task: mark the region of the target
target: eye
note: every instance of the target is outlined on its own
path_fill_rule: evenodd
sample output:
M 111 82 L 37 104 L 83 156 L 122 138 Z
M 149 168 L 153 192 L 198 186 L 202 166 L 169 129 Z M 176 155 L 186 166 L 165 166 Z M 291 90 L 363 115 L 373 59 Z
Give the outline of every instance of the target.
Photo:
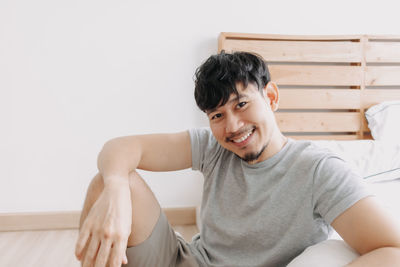
M 216 113 L 218 114 L 214 114 L 211 118 L 211 120 L 214 120 L 222 117 L 222 114 L 220 113 Z
M 241 102 L 237 104 L 237 108 L 241 108 L 245 106 L 247 103 L 248 102 Z

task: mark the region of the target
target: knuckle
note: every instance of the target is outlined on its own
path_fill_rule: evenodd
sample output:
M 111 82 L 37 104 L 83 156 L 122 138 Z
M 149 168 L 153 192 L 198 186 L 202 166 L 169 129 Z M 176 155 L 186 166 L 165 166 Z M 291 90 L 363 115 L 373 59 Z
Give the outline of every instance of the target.
M 102 236 L 103 232 L 104 232 L 102 228 L 98 227 L 97 227 L 93 229 L 93 233 L 97 236 L 100 237 L 98 236 Z
M 110 239 L 113 235 L 113 231 L 110 229 L 104 229 L 102 233 L 103 238 L 106 239 Z
M 115 240 L 119 242 L 123 240 L 124 239 L 124 235 L 120 232 L 116 232 L 114 236 Z

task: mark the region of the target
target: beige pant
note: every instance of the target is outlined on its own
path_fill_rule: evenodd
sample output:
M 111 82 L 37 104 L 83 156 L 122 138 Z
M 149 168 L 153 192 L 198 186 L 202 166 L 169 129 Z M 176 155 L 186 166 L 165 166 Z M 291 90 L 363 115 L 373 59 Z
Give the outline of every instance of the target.
M 199 267 L 194 255 L 191 252 L 188 243 L 180 236 L 176 234 L 170 225 L 164 213 L 161 211 L 160 216 L 149 238 L 143 242 L 136 246 L 127 248 L 128 264 L 122 266 L 135 267 Z

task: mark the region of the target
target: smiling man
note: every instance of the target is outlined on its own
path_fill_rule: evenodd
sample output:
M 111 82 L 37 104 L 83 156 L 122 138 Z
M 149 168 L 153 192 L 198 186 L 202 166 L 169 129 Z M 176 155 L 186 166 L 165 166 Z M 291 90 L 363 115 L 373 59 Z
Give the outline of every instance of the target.
M 116 138 L 106 143 L 99 155 L 98 162 L 99 173 L 93 180 L 89 188 L 81 220 L 81 229 L 75 253 L 85 266 L 119 266 L 123 263 L 133 266 L 285 266 L 308 247 L 327 239 L 333 227 L 361 256 L 348 266 L 400 266 L 400 233 L 398 228 L 384 212 L 365 188 L 359 176 L 353 172 L 343 160 L 308 141 L 297 141 L 284 137 L 276 123 L 274 113 L 278 108 L 279 98 L 278 88 L 270 79 L 267 67 L 261 58 L 250 53 L 238 52 L 233 54 L 222 53 L 210 57 L 196 72 L 195 98 L 198 107 L 208 115 L 210 128 L 193 129 L 175 134 L 142 135 Z M 189 245 L 173 231 L 152 192 L 135 170 L 167 171 L 191 168 L 203 172 L 204 182 L 201 218 L 202 230 Z

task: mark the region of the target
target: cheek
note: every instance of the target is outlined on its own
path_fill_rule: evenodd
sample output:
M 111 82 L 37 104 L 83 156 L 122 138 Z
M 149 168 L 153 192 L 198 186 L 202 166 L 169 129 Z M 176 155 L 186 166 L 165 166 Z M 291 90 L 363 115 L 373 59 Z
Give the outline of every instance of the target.
M 224 138 L 224 132 L 223 127 L 222 127 L 219 125 L 214 124 L 210 124 L 210 128 L 214 136 L 218 141 Z
M 253 108 L 252 110 L 249 110 L 247 118 L 251 121 L 258 123 L 263 123 L 266 119 L 267 114 L 266 113 L 264 110 L 260 109 Z

